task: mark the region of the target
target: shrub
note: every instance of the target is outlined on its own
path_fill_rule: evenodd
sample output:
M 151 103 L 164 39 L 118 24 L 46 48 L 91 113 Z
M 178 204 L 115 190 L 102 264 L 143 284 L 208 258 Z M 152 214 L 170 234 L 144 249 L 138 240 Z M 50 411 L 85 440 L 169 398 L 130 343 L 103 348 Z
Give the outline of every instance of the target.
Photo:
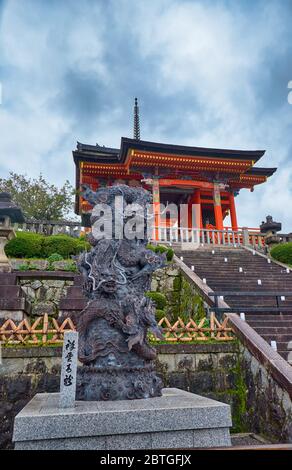
M 78 239 L 71 237 L 67 235 L 53 235 L 44 238 L 43 247 L 43 256 L 46 258 L 50 256 L 55 253 L 59 254 L 64 258 L 68 258 L 72 255 L 76 255 L 85 249 L 86 242 L 84 242 Z
M 51 254 L 48 258 L 49 263 L 52 263 L 56 261 L 60 261 L 64 259 L 63 256 L 58 253 L 55 253 Z
M 162 310 L 166 307 L 167 301 L 167 300 L 164 294 L 158 292 L 148 291 L 145 295 L 150 298 L 155 302 L 156 307 L 158 310 Z
M 71 255 L 76 255 L 85 250 L 90 248 L 89 243 L 84 239 L 71 237 L 67 235 L 58 235 L 46 236 L 30 232 L 17 232 L 16 237 L 8 242 L 5 247 L 5 251 L 8 257 L 23 258 L 48 258 L 50 263 L 63 260 L 65 258 L 70 258 Z
M 7 256 L 19 258 L 38 258 L 42 256 L 42 247 L 43 241 L 45 237 L 39 234 L 28 232 L 17 232 L 16 237 L 8 242 L 5 247 L 5 251 Z
M 270 252 L 272 257 L 276 260 L 287 264 L 292 265 L 292 242 L 287 242 L 289 243 L 285 243 L 277 245 L 272 248 Z
M 78 254 L 83 251 L 86 250 L 90 250 L 91 246 L 89 242 L 88 242 L 84 236 L 82 236 L 78 238 L 75 238 L 76 250 L 76 254 Z

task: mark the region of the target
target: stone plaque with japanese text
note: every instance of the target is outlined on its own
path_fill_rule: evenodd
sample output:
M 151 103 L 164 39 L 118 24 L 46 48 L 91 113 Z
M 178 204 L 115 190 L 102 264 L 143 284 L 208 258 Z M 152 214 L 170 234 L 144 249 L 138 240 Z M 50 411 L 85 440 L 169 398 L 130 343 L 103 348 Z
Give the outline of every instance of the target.
M 78 342 L 78 332 L 72 332 L 66 332 L 64 335 L 64 340 L 62 354 L 61 382 L 60 385 L 60 407 L 65 408 L 74 407 L 76 392 L 76 384 L 77 364 Z

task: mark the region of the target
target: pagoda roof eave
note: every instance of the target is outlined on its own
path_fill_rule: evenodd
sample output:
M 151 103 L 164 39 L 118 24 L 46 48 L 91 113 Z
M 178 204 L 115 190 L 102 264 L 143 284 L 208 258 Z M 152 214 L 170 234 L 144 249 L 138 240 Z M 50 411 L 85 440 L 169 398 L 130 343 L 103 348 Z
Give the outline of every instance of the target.
M 244 173 L 247 175 L 266 176 L 268 177 L 273 175 L 277 170 L 277 168 L 265 168 L 257 167 L 253 167 L 249 169 Z
M 109 163 L 111 164 L 120 163 L 120 161 L 118 157 L 118 154 L 106 154 L 101 152 L 97 154 L 81 151 L 83 152 L 81 152 L 77 150 L 73 150 L 73 152 L 72 152 L 75 165 L 78 165 L 78 163 L 84 161 L 88 161 L 96 163 Z
M 211 148 L 196 147 L 168 144 L 137 140 L 124 137 L 121 138 L 120 161 L 123 162 L 126 160 L 128 153 L 130 149 L 153 152 L 184 155 L 189 156 L 212 157 L 226 159 L 251 160 L 256 162 L 265 154 L 265 150 L 256 150 L 252 151 L 246 150 L 217 149 Z

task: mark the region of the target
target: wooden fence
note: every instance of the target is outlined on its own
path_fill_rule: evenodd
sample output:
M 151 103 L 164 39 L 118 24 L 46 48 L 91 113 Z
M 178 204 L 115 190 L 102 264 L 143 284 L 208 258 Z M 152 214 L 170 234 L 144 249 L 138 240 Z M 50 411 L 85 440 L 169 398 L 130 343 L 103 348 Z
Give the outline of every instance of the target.
M 65 331 L 75 331 L 75 327 L 71 319 L 67 318 L 59 325 L 58 321 L 53 318 L 49 318 L 47 314 L 43 316 L 37 318 L 32 324 L 29 320 L 25 319 L 16 324 L 13 320 L 7 319 L 0 328 L 0 341 L 5 345 L 16 345 L 20 344 L 27 345 L 39 345 L 39 346 L 51 344 L 62 344 Z
M 162 327 L 163 331 L 164 341 L 173 342 L 207 341 L 212 339 L 222 341 L 229 341 L 234 339 L 231 328 L 228 327 L 228 320 L 227 316 L 221 323 L 212 312 L 209 319 L 204 318 L 198 322 L 195 322 L 192 318 L 185 322 L 178 316 L 178 320 L 171 324 L 167 317 L 163 317 L 158 324 Z
M 25 319 L 16 324 L 12 319 L 7 319 L 0 327 L 0 342 L 4 345 L 28 345 L 43 346 L 52 344 L 61 345 L 63 341 L 65 331 L 75 331 L 75 326 L 70 318 L 65 319 L 60 325 L 55 318 L 49 318 L 46 313 L 43 317 L 38 317 L 33 323 Z M 191 318 L 186 323 L 180 318 L 172 324 L 167 317 L 163 317 L 159 322 L 163 332 L 163 340 L 156 340 L 152 335 L 150 339 L 158 343 L 162 341 L 172 343 L 177 342 L 204 341 L 208 340 L 229 341 L 233 339 L 232 329 L 227 326 L 228 319 L 226 318 L 220 323 L 213 313 L 209 319 L 204 318 L 197 323 Z

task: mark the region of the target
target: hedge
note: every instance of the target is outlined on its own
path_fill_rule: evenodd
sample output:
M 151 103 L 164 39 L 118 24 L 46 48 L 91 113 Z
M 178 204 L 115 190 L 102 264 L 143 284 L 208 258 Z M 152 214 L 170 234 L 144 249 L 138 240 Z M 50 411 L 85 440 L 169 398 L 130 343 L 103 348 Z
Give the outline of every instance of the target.
M 276 260 L 287 264 L 292 265 L 292 242 L 287 242 L 289 243 L 285 243 L 277 245 L 272 248 L 270 252 L 271 256 Z
M 69 258 L 71 255 L 75 255 L 89 248 L 89 243 L 82 239 L 71 237 L 67 235 L 58 235 L 46 236 L 30 232 L 17 232 L 16 237 L 8 242 L 5 247 L 5 251 L 7 256 L 19 258 L 48 258 L 53 255 L 65 258 Z
M 27 232 L 17 232 L 16 237 L 8 242 L 5 247 L 5 252 L 7 256 L 18 258 L 42 258 L 42 245 L 44 236 L 38 234 Z

